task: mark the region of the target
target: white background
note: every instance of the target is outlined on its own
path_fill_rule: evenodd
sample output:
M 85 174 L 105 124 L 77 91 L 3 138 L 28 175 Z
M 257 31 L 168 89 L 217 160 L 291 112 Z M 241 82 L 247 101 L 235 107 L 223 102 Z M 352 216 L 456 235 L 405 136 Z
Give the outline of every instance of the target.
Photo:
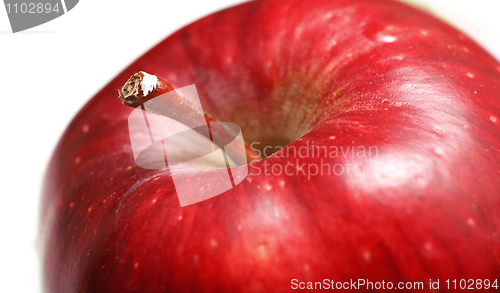
M 205 15 L 240 2 L 236 0 L 155 0 L 88 1 L 84 0 L 67 14 L 52 21 L 24 32 L 12 34 L 6 11 L 0 7 L 0 98 L 4 106 L 0 118 L 0 185 L 0 292 L 40 292 L 40 260 L 36 249 L 41 185 L 42 177 L 52 151 L 65 128 L 76 113 L 95 93 L 130 63 L 168 35 L 185 25 Z M 500 60 L 500 0 L 419 0 L 414 2 L 423 3 L 435 13 L 469 34 Z

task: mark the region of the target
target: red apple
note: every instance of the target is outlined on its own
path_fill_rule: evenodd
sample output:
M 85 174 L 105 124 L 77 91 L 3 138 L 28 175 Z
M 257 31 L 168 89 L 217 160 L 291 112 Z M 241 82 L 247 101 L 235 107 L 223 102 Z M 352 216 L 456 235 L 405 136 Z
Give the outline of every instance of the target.
M 365 280 L 400 286 L 400 282 L 423 282 L 424 291 L 429 291 L 429 280 L 440 281 L 440 291 L 446 291 L 446 280 L 478 285 L 490 282 L 489 290 L 500 277 L 500 63 L 462 33 L 430 15 L 401 3 L 391 1 L 345 0 L 252 1 L 205 17 L 173 34 L 123 71 L 91 100 L 74 119 L 59 142 L 48 168 L 43 193 L 42 221 L 44 288 L 46 292 L 257 292 L 286 291 L 300 286 L 346 282 Z M 249 177 L 234 188 L 206 201 L 180 208 L 169 170 L 145 170 L 135 165 L 126 121 L 132 109 L 121 105 L 116 92 L 131 75 L 141 69 L 167 79 L 175 88 L 196 84 L 204 109 L 219 120 L 238 124 L 248 144 L 273 155 L 249 165 Z M 193 184 L 192 193 L 202 192 Z

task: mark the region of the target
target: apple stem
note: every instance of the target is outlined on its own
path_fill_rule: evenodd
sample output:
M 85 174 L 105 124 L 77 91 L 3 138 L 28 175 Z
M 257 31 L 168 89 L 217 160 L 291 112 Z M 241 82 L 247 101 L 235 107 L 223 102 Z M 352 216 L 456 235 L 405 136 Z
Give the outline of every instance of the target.
M 225 124 L 213 123 L 210 122 L 220 122 L 208 113 L 202 110 L 199 106 L 178 94 L 170 83 L 163 79 L 145 72 L 141 71 L 131 76 L 127 82 L 123 85 L 119 91 L 119 97 L 124 105 L 129 107 L 136 108 L 140 107 L 143 111 L 165 116 L 182 123 L 193 129 L 197 130 L 201 134 L 209 138 L 212 143 L 212 150 L 214 149 L 212 137 L 212 133 L 219 133 L 218 137 L 225 136 L 236 137 L 229 128 L 222 126 Z M 263 159 L 245 142 L 247 161 L 250 162 Z M 168 100 L 160 100 L 156 103 L 152 103 L 146 108 L 143 104 L 159 96 L 169 93 Z M 195 119 L 203 112 L 205 121 L 208 127 L 208 132 L 199 127 L 199 120 Z

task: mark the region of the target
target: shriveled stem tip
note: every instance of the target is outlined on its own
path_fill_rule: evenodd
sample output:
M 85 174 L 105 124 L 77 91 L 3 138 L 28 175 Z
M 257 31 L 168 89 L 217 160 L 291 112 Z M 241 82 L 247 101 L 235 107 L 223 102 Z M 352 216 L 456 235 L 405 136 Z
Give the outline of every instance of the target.
M 124 105 L 132 107 L 137 107 L 141 105 L 145 102 L 161 94 L 169 92 L 175 89 L 166 81 L 158 78 L 157 76 L 149 74 L 143 71 L 140 71 L 131 76 L 127 82 L 123 85 L 119 91 L 119 97 Z

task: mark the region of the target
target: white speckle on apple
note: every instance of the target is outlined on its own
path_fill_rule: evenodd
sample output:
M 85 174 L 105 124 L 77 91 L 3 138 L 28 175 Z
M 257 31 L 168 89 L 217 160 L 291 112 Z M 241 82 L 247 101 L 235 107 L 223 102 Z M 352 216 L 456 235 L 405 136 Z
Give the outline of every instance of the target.
M 242 226 L 240 225 L 238 225 L 237 228 L 238 231 L 241 231 L 242 230 Z
M 177 75 L 173 73 L 169 73 L 168 76 L 168 80 L 173 81 L 177 80 Z
M 311 267 L 310 265 L 306 263 L 304 266 L 304 271 L 310 271 Z
M 270 190 L 272 189 L 272 185 L 268 184 L 266 184 L 265 189 L 269 191 Z
M 469 78 L 473 78 L 475 76 L 471 73 L 467 73 L 467 75 Z
M 267 245 L 260 244 L 262 245 L 258 245 L 257 250 L 258 255 L 259 259 L 264 260 L 262 259 L 266 259 L 270 256 L 268 254 L 268 250 L 266 246 Z
M 139 263 L 135 262 L 133 267 L 135 268 L 133 269 L 137 269 L 139 265 Z
M 295 30 L 295 37 L 298 38 L 301 36 L 304 31 L 304 29 L 303 25 L 299 25 Z
M 337 45 L 337 42 L 334 40 L 333 40 L 328 44 L 327 49 L 328 50 L 329 50 L 333 47 Z
M 444 150 L 443 152 L 442 148 L 438 147 L 434 147 L 434 153 L 439 156 L 445 155 L 444 154 Z
M 364 253 L 363 251 L 363 259 L 368 263 L 372 262 L 371 261 L 371 253 L 369 251 L 365 251 Z
M 474 226 L 475 224 L 475 220 L 472 218 L 470 216 L 467 220 L 467 222 L 469 226 Z
M 379 41 L 387 43 L 391 43 L 397 40 L 397 38 L 393 36 L 381 36 L 379 39 Z
M 496 122 L 496 118 L 492 116 L 490 116 L 490 120 L 493 122 Z
M 85 125 L 83 125 L 81 130 L 82 130 L 83 133 L 87 133 L 89 131 L 89 127 L 86 123 Z
M 216 248 L 218 246 L 218 242 L 214 239 L 211 239 L 210 241 L 210 245 L 211 247 Z
M 157 87 L 158 79 L 155 75 L 152 75 L 142 71 L 140 72 L 144 75 L 140 84 L 143 94 L 143 96 L 145 96 L 151 92 Z

